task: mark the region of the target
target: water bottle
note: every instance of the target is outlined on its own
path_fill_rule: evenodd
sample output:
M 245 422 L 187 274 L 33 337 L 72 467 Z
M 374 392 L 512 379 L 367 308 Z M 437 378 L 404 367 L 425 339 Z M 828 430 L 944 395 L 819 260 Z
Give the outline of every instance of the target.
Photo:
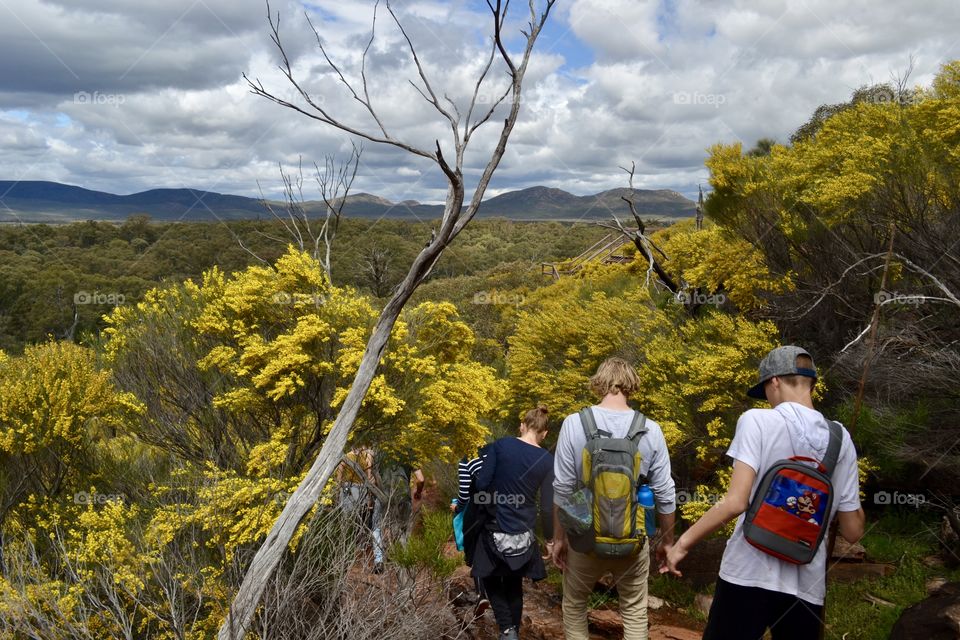
M 637 492 L 637 497 L 638 505 L 644 510 L 644 519 L 646 531 L 648 537 L 653 537 L 656 531 L 656 522 L 654 494 L 647 484 L 640 486 Z

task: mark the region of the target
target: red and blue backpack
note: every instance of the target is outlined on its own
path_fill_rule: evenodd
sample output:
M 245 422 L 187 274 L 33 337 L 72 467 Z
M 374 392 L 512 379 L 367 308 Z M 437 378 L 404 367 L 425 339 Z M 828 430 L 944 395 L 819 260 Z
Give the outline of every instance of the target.
M 836 466 L 842 443 L 842 427 L 832 420 L 829 424 L 829 443 L 823 460 L 819 462 L 809 457 L 796 456 L 776 462 L 764 475 L 747 510 L 743 525 L 744 536 L 750 544 L 768 554 L 793 564 L 807 564 L 813 560 L 828 528 L 833 499 L 832 475 Z

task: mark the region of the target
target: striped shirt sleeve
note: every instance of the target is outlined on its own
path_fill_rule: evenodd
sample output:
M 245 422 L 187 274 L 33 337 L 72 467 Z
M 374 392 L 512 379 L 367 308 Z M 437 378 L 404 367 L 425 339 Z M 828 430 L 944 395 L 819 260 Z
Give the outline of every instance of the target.
M 469 499 L 469 493 L 472 479 L 479 471 L 482 466 L 482 459 L 478 457 L 468 461 L 461 460 L 458 466 L 458 494 L 457 499 L 458 505 L 458 509 L 465 507 Z

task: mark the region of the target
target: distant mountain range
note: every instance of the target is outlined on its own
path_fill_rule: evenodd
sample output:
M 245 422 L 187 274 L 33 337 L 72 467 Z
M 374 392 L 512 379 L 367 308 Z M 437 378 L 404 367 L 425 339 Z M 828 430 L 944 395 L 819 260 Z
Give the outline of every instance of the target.
M 0 222 L 66 222 L 88 220 L 122 220 L 131 215 L 146 214 L 159 221 L 209 221 L 265 218 L 271 216 L 260 199 L 189 189 L 158 189 L 122 196 L 55 182 L 33 181 L 0 181 Z M 627 205 L 621 199 L 630 189 L 615 189 L 588 196 L 577 196 L 559 189 L 538 186 L 505 193 L 485 200 L 478 213 L 478 217 L 503 217 L 515 220 L 568 220 L 609 218 L 612 211 L 621 216 L 629 216 Z M 371 194 L 359 193 L 349 197 L 344 208 L 345 217 L 423 219 L 440 217 L 443 205 L 422 204 L 412 200 L 396 203 Z M 644 218 L 679 218 L 695 215 L 695 203 L 675 191 L 634 189 L 633 193 L 638 210 Z M 304 205 L 309 214 L 321 215 L 323 211 L 323 201 L 309 201 Z M 273 202 L 272 207 L 283 207 L 282 203 Z

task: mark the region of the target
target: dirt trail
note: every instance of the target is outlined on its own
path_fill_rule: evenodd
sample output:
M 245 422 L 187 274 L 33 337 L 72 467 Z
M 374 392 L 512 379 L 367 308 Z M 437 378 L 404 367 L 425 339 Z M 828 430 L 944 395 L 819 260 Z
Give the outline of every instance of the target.
M 521 632 L 521 640 L 564 640 L 561 618 L 561 595 L 559 590 L 545 581 L 534 583 L 524 580 L 524 617 Z M 448 596 L 453 603 L 454 614 L 465 628 L 462 636 L 474 640 L 494 640 L 499 636 L 492 611 L 488 611 L 479 618 L 474 617 L 474 583 L 469 574 L 469 567 L 460 566 L 451 578 Z M 700 640 L 702 636 L 702 624 L 699 628 L 684 614 L 665 605 L 661 610 L 649 610 L 650 626 L 649 640 Z M 622 621 L 618 611 L 611 609 L 599 609 L 590 612 L 591 640 L 609 640 L 622 638 Z M 703 545 L 704 550 L 716 556 L 707 561 L 703 557 L 690 564 L 704 566 L 709 577 L 705 582 L 712 582 L 716 574 L 713 564 L 718 567 L 722 546 Z M 435 484 L 428 481 L 424 494 L 424 506 L 435 509 L 445 508 L 447 504 L 440 496 Z M 447 557 L 459 557 L 452 539 L 443 551 Z
M 561 596 L 558 590 L 547 582 L 533 583 L 525 580 L 524 591 L 524 621 L 521 631 L 522 640 L 560 640 L 564 638 L 561 620 Z M 466 624 L 465 636 L 474 640 L 494 640 L 497 636 L 497 630 L 492 611 L 488 611 L 478 619 L 473 617 L 473 603 L 468 601 L 473 594 L 473 582 L 467 567 L 460 567 L 451 580 L 451 597 L 454 601 L 455 616 Z M 692 625 L 685 615 L 666 607 L 660 610 L 649 612 L 651 625 L 650 640 L 700 640 L 701 630 L 686 628 Z M 622 637 L 622 622 L 619 613 L 615 610 L 600 609 L 591 611 L 590 616 L 591 640 L 608 640 Z

